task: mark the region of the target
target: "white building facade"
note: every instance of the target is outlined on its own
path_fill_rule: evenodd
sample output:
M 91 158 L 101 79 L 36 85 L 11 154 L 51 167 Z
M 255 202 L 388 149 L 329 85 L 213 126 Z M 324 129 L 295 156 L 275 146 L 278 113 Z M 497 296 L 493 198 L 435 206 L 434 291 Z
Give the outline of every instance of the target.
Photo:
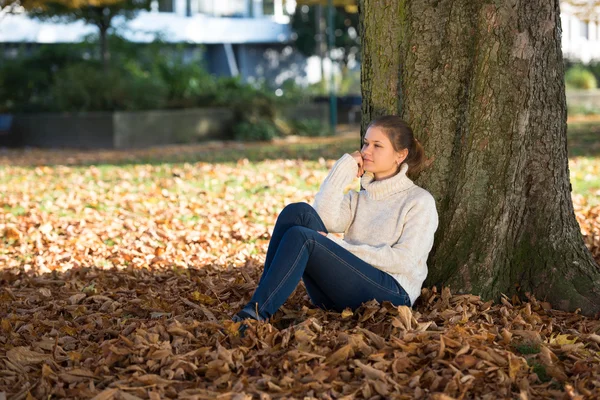
M 585 9 L 575 7 L 568 2 L 561 2 L 562 49 L 564 58 L 574 61 L 580 61 L 586 64 L 595 61 L 600 61 L 600 7 L 593 7 Z
M 126 23 L 116 20 L 115 26 L 127 25 L 123 36 L 135 41 L 151 41 L 156 33 L 162 33 L 167 41 L 204 44 L 219 43 L 282 43 L 290 40 L 289 16 L 294 10 L 295 4 L 288 1 L 285 10 L 283 0 L 154 0 L 150 11 L 141 11 L 135 19 Z M 81 22 L 68 24 L 44 22 L 28 18 L 22 11 L 14 14 L 0 15 L 0 42 L 60 43 L 80 41 L 85 35 L 96 32 L 94 27 L 85 25 Z
M 158 34 L 166 42 L 203 45 L 208 71 L 220 75 L 240 76 L 244 79 L 265 79 L 282 81 L 287 75 L 296 74 L 305 75 L 306 60 L 290 46 L 291 39 L 290 15 L 295 9 L 295 1 L 275 0 L 153 0 L 150 11 L 142 11 L 131 21 L 115 18 L 113 25 L 124 38 L 140 43 L 153 41 Z M 96 27 L 79 22 L 65 24 L 31 19 L 23 11 L 0 16 L 0 43 L 12 44 L 27 43 L 71 43 L 80 41 L 88 35 L 97 33 Z
M 151 12 L 142 11 L 132 21 L 115 20 L 114 25 L 126 39 L 138 42 L 150 42 L 160 33 L 165 41 L 177 43 L 201 44 L 205 49 L 208 68 L 211 72 L 222 75 L 241 75 L 243 79 L 260 78 L 280 80 L 293 77 L 312 82 L 320 79 L 320 72 L 314 57 L 308 60 L 291 47 L 292 34 L 289 22 L 296 5 L 295 0 L 153 0 Z M 67 24 L 47 22 L 29 18 L 23 13 L 0 15 L 0 43 L 67 43 L 81 41 L 85 36 L 96 32 L 96 28 L 81 22 Z M 600 59 L 600 12 L 586 15 L 587 22 L 582 20 L 581 11 L 561 1 L 562 48 L 565 58 L 586 63 Z

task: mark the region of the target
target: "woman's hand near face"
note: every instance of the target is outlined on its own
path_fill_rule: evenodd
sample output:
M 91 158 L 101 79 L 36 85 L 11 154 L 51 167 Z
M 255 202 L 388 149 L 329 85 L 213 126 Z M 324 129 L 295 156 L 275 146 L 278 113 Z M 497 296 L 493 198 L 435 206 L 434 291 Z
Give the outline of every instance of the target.
M 356 161 L 358 166 L 358 170 L 357 177 L 360 177 L 364 174 L 363 159 L 361 154 L 360 151 L 356 151 L 351 154 L 351 155 L 355 160 Z

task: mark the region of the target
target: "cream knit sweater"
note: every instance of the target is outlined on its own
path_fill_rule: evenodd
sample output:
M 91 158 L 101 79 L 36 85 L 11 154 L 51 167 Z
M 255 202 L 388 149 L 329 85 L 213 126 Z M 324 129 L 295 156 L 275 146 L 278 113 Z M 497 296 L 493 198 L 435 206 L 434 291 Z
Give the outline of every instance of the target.
M 434 240 L 434 234 L 438 225 L 438 217 L 434 198 L 429 192 L 413 183 L 406 175 L 409 166 L 404 162 L 398 174 L 382 181 L 375 181 L 373 174 L 366 172 L 361 179 L 363 189 L 359 192 L 352 190 L 344 195 L 344 190 L 357 175 L 358 166 L 351 154 L 344 154 L 335 164 L 321 186 L 313 205 L 330 233 L 344 233 L 344 240 L 329 233 L 328 237 L 364 261 L 394 277 L 406 291 L 413 305 L 419 295 L 428 271 L 426 262 Z

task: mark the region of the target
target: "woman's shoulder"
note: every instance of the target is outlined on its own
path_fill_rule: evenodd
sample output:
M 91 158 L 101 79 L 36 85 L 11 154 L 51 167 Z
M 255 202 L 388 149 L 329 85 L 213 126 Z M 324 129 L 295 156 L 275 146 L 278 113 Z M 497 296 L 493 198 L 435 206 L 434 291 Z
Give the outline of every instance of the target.
M 423 204 L 431 205 L 435 207 L 435 199 L 431 193 L 425 189 L 415 184 L 409 189 L 408 197 L 410 197 L 410 200 L 420 203 L 425 203 Z

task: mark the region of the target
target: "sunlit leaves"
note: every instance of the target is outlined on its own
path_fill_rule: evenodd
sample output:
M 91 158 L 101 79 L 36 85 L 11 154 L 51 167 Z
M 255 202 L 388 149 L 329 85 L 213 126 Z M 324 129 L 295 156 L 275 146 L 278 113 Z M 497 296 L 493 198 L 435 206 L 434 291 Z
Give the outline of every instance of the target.
M 229 320 L 250 298 L 259 279 L 270 234 L 277 215 L 286 203 L 311 200 L 333 161 L 299 161 L 294 159 L 264 162 L 148 164 L 78 167 L 56 166 L 25 167 L 8 164 L 0 168 L 0 337 L 0 389 L 11 398 L 218 398 L 485 398 L 595 398 L 600 396 L 600 321 L 579 315 L 553 311 L 548 303 L 531 298 L 526 302 L 504 297 L 497 305 L 470 294 L 453 295 L 449 289 L 425 289 L 415 309 L 368 302 L 355 311 L 329 312 L 313 307 L 301 285 L 270 322 L 248 321 L 244 338 L 239 335 L 240 324 Z M 598 210 L 575 198 L 578 216 L 589 246 L 598 249 Z M 71 158 L 94 156 L 72 153 Z

